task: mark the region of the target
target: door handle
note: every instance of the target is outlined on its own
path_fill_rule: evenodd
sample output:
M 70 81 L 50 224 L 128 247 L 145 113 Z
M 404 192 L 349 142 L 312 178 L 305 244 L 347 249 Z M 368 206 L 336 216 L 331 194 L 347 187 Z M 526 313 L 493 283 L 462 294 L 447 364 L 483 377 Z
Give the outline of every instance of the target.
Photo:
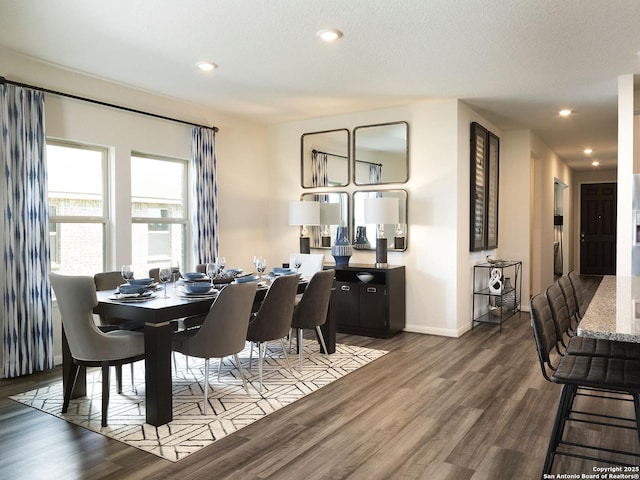
M 348 285 L 342 285 L 341 288 L 342 291 L 350 291 L 351 287 Z

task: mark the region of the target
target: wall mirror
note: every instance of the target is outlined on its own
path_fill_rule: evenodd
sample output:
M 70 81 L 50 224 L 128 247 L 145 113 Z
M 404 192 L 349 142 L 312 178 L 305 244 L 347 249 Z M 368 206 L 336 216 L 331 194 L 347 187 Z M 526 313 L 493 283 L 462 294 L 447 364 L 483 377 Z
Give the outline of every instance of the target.
M 348 129 L 337 129 L 328 131 L 316 132 L 303 134 L 301 138 L 301 183 L 303 188 L 345 186 L 349 183 L 350 149 L 350 137 Z
M 369 250 L 375 250 L 377 230 L 377 224 L 365 224 L 365 200 L 370 198 L 385 197 L 398 198 L 398 223 L 384 224 L 384 235 L 387 239 L 388 250 L 402 251 L 406 250 L 408 244 L 407 213 L 407 200 L 408 196 L 406 190 L 379 190 L 377 191 L 357 191 L 353 193 L 353 213 L 352 218 L 353 246 L 356 249 Z
M 321 225 L 307 227 L 311 248 L 322 248 L 329 249 L 335 240 L 337 232 L 337 227 L 341 225 L 348 226 L 349 198 L 347 192 L 324 192 L 322 193 L 306 193 L 301 195 L 301 201 L 315 201 L 320 203 L 320 219 Z
M 408 179 L 408 147 L 409 141 L 408 123 L 403 121 L 383 124 L 356 127 L 353 132 L 354 142 L 354 182 L 358 185 L 367 185 L 397 183 L 405 183 Z

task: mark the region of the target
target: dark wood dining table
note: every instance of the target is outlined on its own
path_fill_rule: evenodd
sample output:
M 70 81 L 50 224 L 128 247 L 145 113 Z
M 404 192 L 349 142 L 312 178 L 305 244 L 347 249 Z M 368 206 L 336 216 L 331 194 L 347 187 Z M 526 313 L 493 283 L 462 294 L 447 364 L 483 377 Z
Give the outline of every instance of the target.
M 94 308 L 94 313 L 121 319 L 144 321 L 145 353 L 145 369 L 146 423 L 156 426 L 164 425 L 172 420 L 171 340 L 174 329 L 171 320 L 190 316 L 206 314 L 215 298 L 187 298 L 179 295 L 172 283 L 167 286 L 167 298 L 164 298 L 164 290 L 158 290 L 152 299 L 142 302 L 124 302 L 113 299 L 115 290 L 97 291 L 98 305 Z M 322 329 L 329 355 L 335 352 L 336 324 L 330 303 L 328 317 Z M 63 331 L 63 382 L 70 381 L 69 375 L 71 358 Z M 74 398 L 86 395 L 86 380 L 83 368 L 73 393 Z M 256 302 L 261 301 L 269 289 L 259 285 L 256 295 Z M 298 292 L 302 294 L 308 282 L 300 282 Z

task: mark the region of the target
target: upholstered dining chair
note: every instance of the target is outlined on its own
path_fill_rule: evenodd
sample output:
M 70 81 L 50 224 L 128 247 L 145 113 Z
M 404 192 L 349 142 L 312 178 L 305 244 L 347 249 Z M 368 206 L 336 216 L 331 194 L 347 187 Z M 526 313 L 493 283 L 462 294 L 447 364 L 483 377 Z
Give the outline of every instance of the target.
M 575 297 L 577 306 L 577 314 L 580 319 L 584 317 L 589 303 L 586 298 L 583 285 L 579 275 L 576 271 L 571 271 L 568 275 L 570 281 L 573 287 Z
M 258 362 L 260 391 L 262 391 L 263 379 L 263 366 L 267 342 L 279 340 L 289 371 L 293 374 L 283 340 L 290 332 L 292 317 L 299 280 L 298 275 L 284 275 L 275 278 L 257 312 L 252 314 L 247 331 L 246 340 L 252 342 L 250 358 L 250 367 L 252 362 L 253 342 L 258 345 Z
M 297 334 L 297 343 L 299 359 L 299 367 L 302 371 L 303 351 L 303 329 L 315 329 L 319 340 L 325 353 L 327 352 L 326 344 L 320 327 L 325 323 L 327 315 L 335 271 L 331 268 L 323 271 L 318 272 L 313 275 L 300 300 L 295 307 L 293 314 L 291 325 L 292 330 L 296 328 Z
M 257 285 L 253 282 L 240 284 L 234 284 L 224 287 L 213 303 L 202 325 L 198 328 L 185 330 L 174 334 L 172 341 L 172 349 L 186 355 L 205 359 L 204 400 L 203 414 L 206 415 L 207 411 L 209 382 L 209 361 L 211 357 L 221 359 L 233 355 L 246 392 L 249 393 L 247 384 L 238 355 L 245 348 L 245 340 L 253 301 L 255 297 Z
M 122 392 L 122 365 L 144 359 L 144 337 L 142 333 L 119 329 L 104 333 L 98 328 L 93 319 L 93 310 L 98 304 L 94 279 L 89 276 L 66 276 L 50 272 L 49 277 L 55 294 L 72 359 L 72 367 L 70 380 L 65 387 L 62 413 L 66 413 L 77 378 L 80 366 L 100 366 L 102 370 L 102 426 L 107 426 L 107 420 L 110 386 L 110 367 L 115 365 L 117 373 L 118 394 Z

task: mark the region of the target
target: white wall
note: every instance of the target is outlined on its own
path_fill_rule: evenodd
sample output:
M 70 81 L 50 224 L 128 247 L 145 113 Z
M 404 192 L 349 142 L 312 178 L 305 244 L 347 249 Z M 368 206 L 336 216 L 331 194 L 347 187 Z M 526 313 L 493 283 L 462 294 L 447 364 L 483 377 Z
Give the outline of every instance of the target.
M 534 178 L 534 225 L 532 241 L 533 251 L 538 252 L 540 257 L 532 257 L 531 295 L 543 292 L 554 280 L 554 257 L 553 253 L 554 235 L 553 217 L 554 213 L 554 180 L 557 179 L 569 186 L 565 196 L 564 217 L 565 225 L 572 225 L 574 208 L 571 201 L 573 188 L 571 184 L 571 172 L 568 166 L 535 135 L 531 135 L 531 156 L 535 159 Z M 571 251 L 565 251 L 565 254 L 571 256 Z
M 631 258 L 633 234 L 633 218 L 632 214 L 633 192 L 633 183 L 634 119 L 633 113 L 634 101 L 634 75 L 626 75 L 618 77 L 618 177 L 617 194 L 618 198 L 617 211 L 617 232 L 616 275 L 631 275 L 631 268 L 632 262 Z
M 272 208 L 269 218 L 269 235 L 272 240 L 269 255 L 277 261 L 286 261 L 290 253 L 296 251 L 298 230 L 287 225 L 287 202 L 298 198 L 303 191 L 299 182 L 300 138 L 303 133 L 340 128 L 352 129 L 358 126 L 397 121 L 408 121 L 410 131 L 410 178 L 406 184 L 385 185 L 385 188 L 400 188 L 408 190 L 408 249 L 404 252 L 389 252 L 389 263 L 405 265 L 407 285 L 407 331 L 453 336 L 459 336 L 471 327 L 471 288 L 473 264 L 480 262 L 494 251 L 469 253 L 469 185 L 470 155 L 469 146 L 470 122 L 477 121 L 499 135 L 499 131 L 491 124 L 462 103 L 451 98 L 417 103 L 409 106 L 342 115 L 276 125 L 271 128 L 271 160 Z M 350 263 L 375 263 L 375 251 L 355 251 Z M 338 190 L 351 192 L 358 190 L 354 184 Z M 334 263 L 328 250 L 321 250 L 326 256 L 326 263 Z M 501 178 L 501 186 L 509 180 Z

